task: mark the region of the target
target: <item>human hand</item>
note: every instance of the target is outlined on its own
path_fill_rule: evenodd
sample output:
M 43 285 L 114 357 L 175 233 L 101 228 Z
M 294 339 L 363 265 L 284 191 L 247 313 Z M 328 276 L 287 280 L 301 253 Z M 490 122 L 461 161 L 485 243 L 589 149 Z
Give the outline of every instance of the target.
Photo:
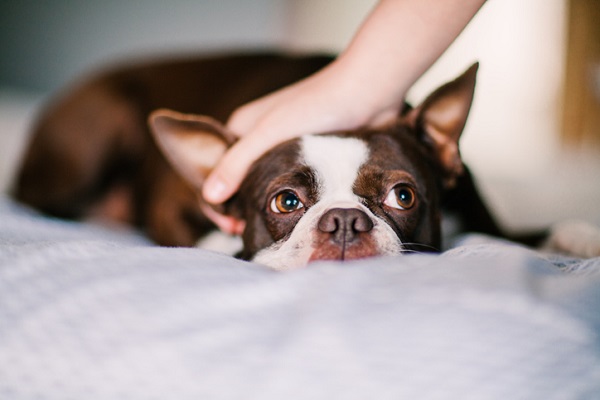
M 251 164 L 269 149 L 286 140 L 306 134 L 316 133 L 355 128 L 362 125 L 383 123 L 395 116 L 398 110 L 398 104 L 391 104 L 387 107 L 382 107 L 376 100 L 370 101 L 368 91 L 354 79 L 348 79 L 342 62 L 336 60 L 334 63 L 306 79 L 242 106 L 233 113 L 227 124 L 228 129 L 240 137 L 239 141 L 229 149 L 203 185 L 203 196 L 210 203 L 220 203 L 228 199 L 238 188 Z

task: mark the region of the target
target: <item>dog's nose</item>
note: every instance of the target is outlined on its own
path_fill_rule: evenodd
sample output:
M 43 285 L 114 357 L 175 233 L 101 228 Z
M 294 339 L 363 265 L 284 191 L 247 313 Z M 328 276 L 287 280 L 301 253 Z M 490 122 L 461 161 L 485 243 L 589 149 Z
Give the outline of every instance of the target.
M 320 219 L 318 223 L 318 229 L 322 232 L 331 234 L 334 241 L 338 243 L 348 243 L 353 241 L 359 233 L 369 232 L 373 227 L 373 222 L 366 213 L 358 209 L 352 208 L 334 208 L 327 211 Z

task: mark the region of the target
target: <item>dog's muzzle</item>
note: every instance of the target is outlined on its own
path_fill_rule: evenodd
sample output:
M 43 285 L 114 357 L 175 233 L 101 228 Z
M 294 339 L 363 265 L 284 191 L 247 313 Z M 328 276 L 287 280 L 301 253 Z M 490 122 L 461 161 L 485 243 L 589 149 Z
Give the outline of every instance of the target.
M 314 247 L 315 249 L 309 261 L 324 260 L 346 260 L 362 258 L 373 256 L 378 254 L 376 243 L 371 233 L 373 229 L 374 224 L 370 217 L 362 210 L 355 208 L 332 208 L 322 215 L 317 224 Z

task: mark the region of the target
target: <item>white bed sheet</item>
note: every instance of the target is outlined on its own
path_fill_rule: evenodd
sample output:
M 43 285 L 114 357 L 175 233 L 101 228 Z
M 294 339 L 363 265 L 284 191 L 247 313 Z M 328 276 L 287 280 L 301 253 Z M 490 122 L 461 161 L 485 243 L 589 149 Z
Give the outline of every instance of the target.
M 4 197 L 0 199 L 0 399 L 12 399 L 366 399 L 600 399 L 600 259 L 582 260 L 545 255 L 510 244 L 471 236 L 443 255 L 412 255 L 345 263 L 321 263 L 296 272 L 277 273 L 258 265 L 197 249 L 155 247 L 137 233 L 41 217 Z
M 159 399 L 320 398 L 367 399 L 600 399 L 600 259 L 582 260 L 549 256 L 506 243 L 470 235 L 443 255 L 414 255 L 341 264 L 324 263 L 293 273 L 275 273 L 261 266 L 194 249 L 156 247 L 136 232 L 45 218 L 0 195 L 0 399 Z M 27 139 L 27 131 L 43 97 L 4 89 L 0 93 L 0 193 L 8 189 Z M 593 203 L 594 195 L 586 195 L 587 201 Z

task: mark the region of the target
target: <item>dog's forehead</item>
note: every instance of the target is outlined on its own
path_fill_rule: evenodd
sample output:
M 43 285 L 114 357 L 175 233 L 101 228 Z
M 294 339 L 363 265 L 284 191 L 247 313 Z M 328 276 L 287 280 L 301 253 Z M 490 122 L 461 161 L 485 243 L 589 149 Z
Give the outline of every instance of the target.
M 301 155 L 301 146 L 300 139 L 293 139 L 280 144 L 270 150 L 253 163 L 248 174 L 242 183 L 240 191 L 246 194 L 251 194 L 257 199 L 261 199 L 269 187 L 272 182 L 286 176 L 294 176 L 293 172 L 298 170 L 298 166 L 302 165 Z
M 328 195 L 335 196 L 339 198 L 350 197 L 352 188 L 361 168 L 369 159 L 369 148 L 365 141 L 355 137 L 348 137 L 329 135 L 314 135 L 302 137 L 300 147 L 301 151 L 300 155 L 304 164 L 311 168 L 318 181 L 322 196 Z M 345 200 L 352 200 L 351 197 Z
M 325 177 L 334 185 L 344 184 L 348 186 L 349 181 L 353 182 L 368 169 L 371 170 L 388 171 L 401 170 L 413 175 L 420 175 L 421 165 L 425 155 L 420 147 L 408 132 L 392 130 L 381 131 L 362 131 L 336 134 L 316 135 L 303 137 L 300 142 L 300 160 L 314 170 L 315 174 Z

